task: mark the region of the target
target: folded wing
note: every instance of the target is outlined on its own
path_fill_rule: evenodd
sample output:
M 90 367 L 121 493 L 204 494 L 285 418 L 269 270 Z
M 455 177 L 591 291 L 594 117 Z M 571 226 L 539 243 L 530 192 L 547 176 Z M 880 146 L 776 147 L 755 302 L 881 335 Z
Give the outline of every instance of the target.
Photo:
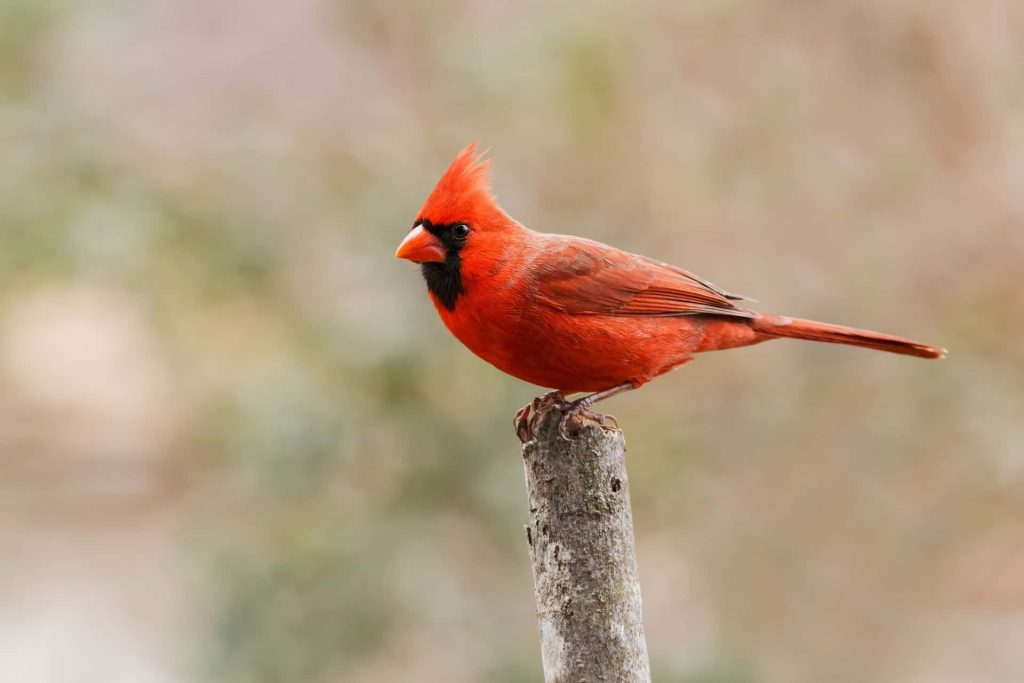
M 737 307 L 732 301 L 746 298 L 725 291 L 687 271 L 649 258 L 621 251 L 600 243 L 584 239 L 560 237 L 556 246 L 538 257 L 533 270 L 537 295 L 543 303 L 566 313 L 581 315 L 654 316 L 678 316 L 708 314 L 752 319 L 756 314 Z

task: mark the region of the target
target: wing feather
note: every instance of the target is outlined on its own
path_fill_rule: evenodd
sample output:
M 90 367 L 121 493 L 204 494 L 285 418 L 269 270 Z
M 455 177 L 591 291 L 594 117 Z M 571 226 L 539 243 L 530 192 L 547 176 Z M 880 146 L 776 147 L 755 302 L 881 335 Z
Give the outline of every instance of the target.
M 581 315 L 656 316 L 679 316 L 705 314 L 747 318 L 755 317 L 753 313 L 737 307 L 732 301 L 745 298 L 728 292 L 689 272 L 649 258 L 621 251 L 591 240 L 558 236 L 556 244 L 538 256 L 533 270 L 538 297 L 547 305 L 567 313 Z

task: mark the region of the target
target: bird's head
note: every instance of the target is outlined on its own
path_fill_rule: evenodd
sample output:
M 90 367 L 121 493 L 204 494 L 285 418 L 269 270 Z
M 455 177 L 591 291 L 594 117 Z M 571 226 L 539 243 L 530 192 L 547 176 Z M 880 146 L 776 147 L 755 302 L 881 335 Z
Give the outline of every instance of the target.
M 477 143 L 472 143 L 461 151 L 440 179 L 420 210 L 411 230 L 398 247 L 395 256 L 420 264 L 429 289 L 440 303 L 453 311 L 458 297 L 465 292 L 467 274 L 471 275 L 474 268 L 485 268 L 503 253 L 506 247 L 504 240 L 510 231 L 519 227 L 498 205 L 491 191 L 488 168 L 491 161 L 482 158 L 486 151 L 479 153 Z

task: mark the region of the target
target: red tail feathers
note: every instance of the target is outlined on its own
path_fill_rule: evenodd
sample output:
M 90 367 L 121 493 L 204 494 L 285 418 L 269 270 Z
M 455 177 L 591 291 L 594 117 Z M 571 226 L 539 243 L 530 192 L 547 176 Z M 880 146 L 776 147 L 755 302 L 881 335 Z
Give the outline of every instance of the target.
M 898 337 L 870 331 L 813 321 L 777 316 L 765 316 L 753 321 L 753 326 L 756 331 L 769 336 L 791 338 L 850 345 L 924 358 L 939 359 L 946 357 L 946 350 Z

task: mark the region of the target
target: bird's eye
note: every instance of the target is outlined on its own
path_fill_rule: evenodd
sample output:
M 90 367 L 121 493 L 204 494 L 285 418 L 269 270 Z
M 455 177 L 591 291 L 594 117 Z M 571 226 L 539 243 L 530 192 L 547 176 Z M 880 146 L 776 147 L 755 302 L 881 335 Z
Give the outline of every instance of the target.
M 470 227 L 463 223 L 458 223 L 453 228 L 453 236 L 457 239 L 461 240 L 466 238 L 470 232 Z

